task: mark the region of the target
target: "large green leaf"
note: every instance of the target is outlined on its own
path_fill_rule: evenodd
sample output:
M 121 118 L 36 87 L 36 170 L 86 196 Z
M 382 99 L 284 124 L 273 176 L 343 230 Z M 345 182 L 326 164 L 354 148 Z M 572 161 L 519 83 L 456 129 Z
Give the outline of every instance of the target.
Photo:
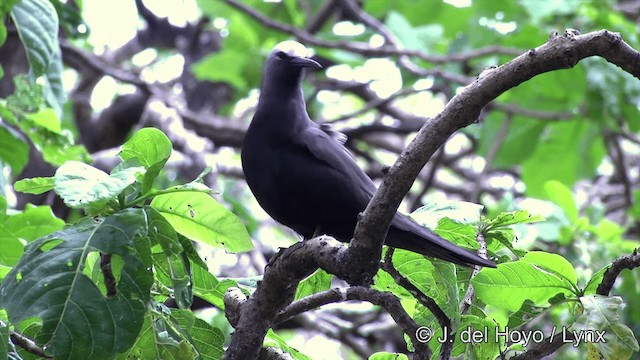
M 49 85 L 46 90 L 45 97 L 60 116 L 64 99 L 64 93 L 61 80 L 62 68 L 62 62 L 61 53 L 58 41 L 58 19 L 54 6 L 47 0 L 23 0 L 12 9 L 11 15 L 27 52 L 27 56 L 32 72 L 36 77 L 44 75 Z
M 387 26 L 407 49 L 420 50 L 428 52 L 432 49 L 433 45 L 441 39 L 443 34 L 443 26 L 439 24 L 435 24 L 425 25 L 417 27 L 413 27 L 403 15 L 394 11 L 387 14 L 386 21 Z
M 65 222 L 55 216 L 49 206 L 35 206 L 27 203 L 24 211 L 18 214 L 8 216 L 3 223 L 4 227 L 16 236 L 29 242 L 62 229 L 65 224 Z
M 34 317 L 42 319 L 42 329 L 36 338 L 37 342 L 56 358 L 67 359 L 108 359 L 132 346 L 140 331 L 153 278 L 149 269 L 151 265 L 149 243 L 136 236 L 146 233 L 144 217 L 141 209 L 128 209 L 103 219 L 88 218 L 66 229 L 35 241 L 26 246 L 25 255 L 4 280 L 0 288 L 0 307 L 5 308 L 13 325 Z M 117 295 L 107 298 L 91 279 L 82 272 L 89 254 L 97 251 L 122 258 L 124 264 L 118 273 L 113 273 L 117 280 Z
M 224 295 L 229 287 L 236 287 L 239 285 L 233 280 L 229 279 L 219 280 L 212 274 L 202 267 L 197 266 L 192 268 L 192 273 L 194 294 L 221 309 L 224 309 Z
M 86 164 L 75 161 L 69 161 L 62 165 L 55 173 L 55 192 L 64 200 L 65 204 L 72 208 L 85 208 L 92 205 L 108 201 L 115 198 L 118 195 L 127 187 L 136 181 L 136 176 L 145 172 L 145 169 L 141 167 L 134 167 L 126 168 L 109 175 L 98 169 Z
M 493 360 L 497 358 L 500 353 L 501 345 L 500 341 L 495 341 L 496 339 L 500 340 L 501 337 L 496 336 L 497 324 L 491 319 L 483 318 L 473 315 L 463 315 L 461 319 L 460 327 L 457 332 L 454 344 L 453 355 L 458 355 L 466 354 L 468 357 L 471 352 L 475 355 L 472 359 L 485 360 Z M 478 334 L 481 334 L 482 338 L 479 341 L 477 340 Z
M 187 191 L 164 194 L 156 196 L 151 203 L 152 207 L 161 213 L 171 224 L 177 232 L 193 240 L 203 242 L 215 246 L 223 246 L 228 252 L 244 252 L 250 250 L 253 246 L 246 228 L 238 218 L 221 204 L 208 194 L 197 191 Z
M 432 229 L 436 228 L 440 220 L 446 217 L 454 221 L 465 224 L 474 223 L 478 222 L 482 211 L 484 207 L 481 205 L 469 202 L 461 201 L 443 201 L 438 203 L 433 202 L 423 206 L 411 213 L 411 218 L 423 225 Z
M 41 127 L 56 134 L 61 134 L 61 121 L 53 110 L 49 108 L 44 108 L 35 113 L 29 114 L 28 113 L 26 117 L 37 126 Z
M 599 135 L 595 132 L 595 125 L 584 120 L 574 120 L 570 121 L 548 124 L 545 135 L 541 138 L 534 154 L 522 164 L 522 179 L 527 188 L 526 193 L 530 196 L 544 198 L 546 194 L 544 184 L 550 180 L 556 180 L 571 188 L 578 179 L 593 174 L 602 157 L 600 150 L 602 142 Z
M 159 313 L 154 312 L 147 315 L 140 334 L 134 346 L 128 351 L 120 355 L 115 359 L 124 360 L 132 359 L 143 360 L 154 360 L 158 359 L 181 360 L 201 359 L 206 360 L 218 360 L 222 358 L 224 337 L 221 331 L 202 320 L 195 317 L 191 311 L 183 310 L 174 310 L 169 314 L 165 312 Z
M 546 193 L 546 198 L 550 200 L 561 208 L 571 222 L 575 222 L 579 215 L 578 209 L 572 194 L 571 189 L 560 182 L 555 180 L 551 180 L 542 185 Z
M 59 230 L 64 226 L 64 221 L 55 217 L 52 212 L 50 206 L 34 206 L 28 203 L 25 209 L 22 213 L 10 215 L 0 221 L 0 246 L 2 250 L 0 253 L 0 264 L 7 265 L 15 265 L 24 252 L 24 243 L 29 242 Z
M 472 281 L 477 297 L 486 304 L 516 312 L 527 299 L 538 305 L 546 303 L 557 294 L 572 295 L 576 293 L 576 274 L 571 264 L 559 255 L 540 252 L 530 252 L 518 261 L 501 264 L 495 269 L 487 268 L 482 269 Z
M 173 310 L 172 315 L 177 321 L 180 326 L 190 335 L 191 341 L 198 351 L 202 359 L 207 360 L 216 360 L 221 359 L 223 354 L 224 336 L 221 330 L 213 327 L 201 319 L 195 317 L 192 311 L 178 310 Z
M 431 261 L 426 259 L 423 255 L 400 249 L 396 249 L 393 256 L 393 265 L 399 272 L 425 294 L 433 298 L 440 307 L 451 320 L 453 327 L 457 326 L 460 317 L 459 308 L 459 294 L 457 286 L 458 278 L 454 264 L 440 261 Z M 439 325 L 434 315 L 419 303 L 416 308 L 417 312 L 415 317 L 419 324 L 427 326 L 435 330 Z
M 601 354 L 607 359 L 617 359 L 622 360 L 631 358 L 634 352 L 640 351 L 640 347 L 636 338 L 632 330 L 620 321 L 621 312 L 625 305 L 622 298 L 596 295 L 582 296 L 580 300 L 584 308 L 584 312 L 576 321 L 570 329 L 576 334 L 583 337 L 582 342 L 590 341 Z
M 197 359 L 198 354 L 182 329 L 178 328 L 176 323 L 166 313 L 158 313 L 152 312 L 145 316 L 141 331 L 133 346 L 128 351 L 118 355 L 115 359 L 122 360 L 127 360 L 131 359 L 142 360 L 153 360 L 157 359 L 178 360 Z
M 540 141 L 540 136 L 546 127 L 546 123 L 521 116 L 514 116 L 509 120 L 505 119 L 504 114 L 495 111 L 489 113 L 487 117 L 483 122 L 478 137 L 479 145 L 478 154 L 486 156 L 490 149 L 496 145 L 497 137 L 500 132 L 500 128 L 504 125 L 505 121 L 510 121 L 508 131 L 505 136 L 501 141 L 500 146 L 496 154 L 492 167 L 499 169 L 505 169 L 520 164 L 534 154 L 537 146 Z
M 55 9 L 49 1 L 39 0 L 23 0 L 12 9 L 11 14 L 27 52 L 27 56 L 30 64 L 35 75 L 38 76 L 45 74 L 56 54 L 59 50 L 57 35 L 58 31 L 58 20 Z

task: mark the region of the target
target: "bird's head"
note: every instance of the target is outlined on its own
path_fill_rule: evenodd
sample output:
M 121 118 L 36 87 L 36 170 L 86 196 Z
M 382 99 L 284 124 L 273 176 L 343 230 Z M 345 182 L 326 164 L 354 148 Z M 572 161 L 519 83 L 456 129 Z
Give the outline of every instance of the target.
M 270 79 L 282 84 L 287 83 L 295 83 L 299 82 L 303 68 L 310 68 L 319 69 L 323 67 L 309 56 L 312 55 L 311 51 L 302 44 L 291 40 L 278 43 L 269 54 L 265 68 L 264 76 L 265 80 Z

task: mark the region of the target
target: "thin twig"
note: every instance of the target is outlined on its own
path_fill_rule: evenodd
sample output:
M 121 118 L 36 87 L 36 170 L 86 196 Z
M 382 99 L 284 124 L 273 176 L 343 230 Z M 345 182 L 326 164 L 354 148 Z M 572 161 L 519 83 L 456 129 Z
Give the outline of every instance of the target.
M 435 301 L 434 299 L 425 294 L 419 289 L 409 280 L 402 275 L 393 265 L 392 259 L 394 251 L 394 248 L 389 248 L 380 267 L 386 272 L 391 275 L 396 283 L 408 291 L 435 316 L 443 331 L 447 336 L 448 341 L 443 343 L 441 348 L 440 355 L 441 358 L 447 359 L 451 353 L 453 345 L 453 340 L 451 322 L 449 318 Z
M 100 253 L 101 260 L 100 267 L 103 275 L 106 289 L 106 294 L 107 298 L 111 298 L 117 294 L 117 288 L 116 286 L 117 282 L 113 274 L 111 263 L 112 254 Z
M 416 50 L 402 49 L 398 49 L 392 46 L 374 47 L 364 43 L 343 41 L 331 41 L 323 40 L 311 34 L 304 30 L 271 19 L 255 9 L 236 0 L 224 0 L 226 3 L 248 15 L 266 27 L 290 34 L 307 44 L 328 48 L 340 49 L 355 52 L 363 55 L 372 57 L 379 56 L 398 56 L 405 55 L 415 57 L 429 62 L 441 64 L 452 62 L 456 62 L 467 61 L 471 59 L 499 54 L 515 56 L 522 53 L 522 50 L 512 49 L 496 46 L 492 46 L 463 53 L 444 55 L 432 55 Z

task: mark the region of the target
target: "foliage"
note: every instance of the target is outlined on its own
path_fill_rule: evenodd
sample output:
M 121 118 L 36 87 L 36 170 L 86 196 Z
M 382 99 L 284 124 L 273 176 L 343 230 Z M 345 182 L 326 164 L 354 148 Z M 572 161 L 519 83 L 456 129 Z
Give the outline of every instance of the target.
M 14 26 L 27 55 L 29 72 L 22 74 L 0 72 L 0 77 L 13 83 L 13 93 L 0 101 L 0 358 L 23 359 L 40 358 L 17 344 L 13 334 L 33 339 L 37 347 L 57 359 L 221 359 L 231 324 L 220 312 L 213 320 L 189 310 L 195 295 L 223 311 L 225 291 L 236 286 L 249 296 L 262 278 L 247 271 L 227 277 L 210 269 L 211 259 L 202 258 L 199 246 L 214 246 L 233 254 L 252 250 L 251 238 L 291 240 L 279 230 L 265 230 L 248 197 L 235 191 L 235 181 L 219 180 L 222 202 L 211 196 L 216 193 L 203 181 L 213 169 L 207 168 L 195 180 L 184 183 L 169 162 L 177 136 L 147 126 L 133 131 L 120 147 L 118 164 L 107 172 L 91 164 L 92 158 L 78 139 L 62 77 L 64 69 L 59 28 L 80 48 L 84 46 L 82 1 L 0 0 L 0 46 L 7 40 L 7 29 Z M 637 338 L 640 319 L 636 302 L 638 271 L 622 275 L 614 296 L 595 293 L 615 257 L 632 252 L 638 245 L 634 224 L 640 217 L 640 190 L 627 180 L 630 201 L 616 219 L 587 191 L 612 168 L 614 182 L 627 172 L 624 154 L 636 158 L 638 149 L 620 140 L 627 134 L 632 144 L 640 129 L 640 81 L 600 59 L 587 59 L 572 69 L 542 74 L 499 96 L 478 123 L 459 131 L 474 158 L 484 160 L 481 175 L 493 171 L 496 176 L 465 184 L 463 167 L 447 166 L 445 180 L 468 189 L 505 176 L 516 185 L 467 202 L 429 198 L 411 214 L 412 218 L 455 244 L 474 251 L 484 251 L 498 263 L 498 268 L 475 271 L 396 249 L 390 261 L 399 274 L 436 303 L 453 327 L 445 330 L 420 297 L 399 285 L 390 273 L 378 271 L 372 288 L 394 294 L 414 322 L 428 331 L 427 341 L 436 358 L 447 330 L 454 336 L 452 355 L 466 358 L 493 359 L 514 355 L 557 336 L 576 346 L 557 355 L 564 358 L 601 357 L 608 359 L 631 359 L 640 351 Z M 424 73 L 409 72 L 396 57 L 375 57 L 335 46 L 317 47 L 317 55 L 344 72 L 345 81 L 312 79 L 320 93 L 308 102 L 312 118 L 337 119 L 335 126 L 356 135 L 348 143 L 373 171 L 389 163 L 393 140 L 382 151 L 374 139 L 356 134 L 367 127 L 389 129 L 387 103 L 418 117 L 438 112 L 424 106 L 455 95 L 466 82 L 451 79 L 472 79 L 484 69 L 510 60 L 512 53 L 497 51 L 456 61 L 454 56 L 489 47 L 527 51 L 545 42 L 551 32 L 571 27 L 589 30 L 604 28 L 622 33 L 626 42 L 639 48 L 635 24 L 613 8 L 614 1 L 565 0 L 542 5 L 536 0 L 507 3 L 481 0 L 459 7 L 441 1 L 362 1 L 362 10 L 377 19 L 401 48 L 433 56 L 410 58 Z M 197 1 L 198 9 L 222 33 L 220 50 L 188 63 L 185 68 L 200 82 L 224 83 L 231 95 L 216 113 L 239 121 L 260 82 L 263 59 L 273 44 L 292 37 L 258 21 L 224 1 Z M 301 31 L 321 9 L 321 2 L 247 0 L 244 4 L 276 21 Z M 311 35 L 325 41 L 376 43 L 382 35 L 372 26 L 358 28 L 353 15 L 330 21 Z M 314 355 L 287 331 L 270 329 L 263 346 L 277 349 L 296 359 L 310 359 Z M 30 205 L 15 210 L 12 199 L 16 193 L 37 195 L 55 193 L 73 213 L 67 218 L 56 217 L 49 205 Z M 295 300 L 305 301 L 341 282 L 320 268 L 297 285 Z M 55 168 L 55 175 L 16 179 L 31 164 L 34 153 Z M 372 354 L 369 359 L 404 359 L 416 347 L 405 333 L 406 348 Z M 379 97 L 366 99 L 353 90 L 365 81 Z M 403 121 L 389 132 L 407 135 L 417 130 Z M 138 84 L 111 67 L 104 74 Z M 357 30 L 341 35 L 336 29 L 350 25 Z M 176 300 L 177 310 L 165 306 L 166 299 Z M 617 141 L 627 146 L 616 156 Z M 246 270 L 241 256 L 235 256 L 242 271 Z M 470 191 L 453 193 L 471 199 Z M 464 158 L 464 149 L 449 158 Z M 216 128 L 214 136 L 229 130 Z M 397 82 L 384 82 L 397 74 Z
M 2 265 L 11 268 L 0 287 L 0 306 L 7 311 L 9 322 L 21 330 L 25 324 L 39 327 L 37 341 L 56 358 L 112 358 L 122 351 L 146 358 L 161 358 L 170 353 L 194 356 L 201 350 L 221 354 L 223 338 L 220 331 L 184 312 L 171 312 L 160 303 L 171 294 L 182 309 L 190 307 L 195 287 L 197 294 L 218 299 L 214 303 L 221 304 L 223 293 L 209 284 L 217 279 L 195 276 L 191 266 L 206 267 L 184 235 L 194 240 L 207 239 L 224 245 L 229 252 L 250 250 L 250 237 L 237 217 L 213 200 L 210 189 L 201 183 L 195 182 L 166 189 L 157 189 L 153 185 L 156 176 L 171 154 L 171 143 L 159 130 L 147 128 L 139 130 L 122 148 L 121 157 L 123 161 L 109 174 L 80 162 L 68 161 L 60 167 L 53 178 L 25 179 L 17 183 L 17 188 L 41 191 L 54 190 L 70 207 L 84 210 L 89 216 L 62 228 L 62 221 L 51 217 L 50 209 L 30 207 L 20 214 L 2 216 L 2 228 L 10 237 L 3 240 L 3 246 L 14 244 L 11 252 L 3 252 Z M 35 229 L 16 227 L 38 222 Z M 35 325 L 32 318 L 39 318 L 41 322 Z M 28 241 L 23 251 L 22 239 Z M 165 218 L 166 210 L 173 217 Z

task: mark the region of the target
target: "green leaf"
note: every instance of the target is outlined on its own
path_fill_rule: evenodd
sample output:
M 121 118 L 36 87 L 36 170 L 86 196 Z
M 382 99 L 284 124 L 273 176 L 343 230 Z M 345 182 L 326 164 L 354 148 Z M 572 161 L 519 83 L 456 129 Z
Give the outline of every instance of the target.
M 42 140 L 36 139 L 32 136 L 30 137 L 37 145 L 44 145 L 41 149 L 45 161 L 55 166 L 60 166 L 69 161 L 78 161 L 87 162 L 91 161 L 91 157 L 88 153 L 84 145 L 74 145 L 65 139 L 56 139 L 53 144 L 50 144 L 51 141 L 47 139 Z
M 64 226 L 64 222 L 54 216 L 49 206 L 35 206 L 28 204 L 23 212 L 5 217 L 0 223 L 0 242 L 2 249 L 0 253 L 0 264 L 7 265 L 16 265 L 24 252 L 24 243 L 32 241 L 38 238 L 59 230 Z
M 148 220 L 149 233 L 148 235 L 153 244 L 157 243 L 161 246 L 165 255 L 169 256 L 177 254 L 181 254 L 184 250 L 180 242 L 177 237 L 177 234 L 171 225 L 160 213 L 150 206 L 144 206 L 144 210 Z
M 602 281 L 605 273 L 611 267 L 610 263 L 599 270 L 594 274 L 593 275 L 586 285 L 583 291 L 584 295 L 594 295 L 598 287 Z
M 208 266 L 200 256 L 194 246 L 192 241 L 180 234 L 177 234 L 177 237 L 181 245 L 184 250 L 184 253 L 190 261 L 191 261 L 195 264 L 202 268 L 202 269 L 207 270 Z
M 522 179 L 526 186 L 526 194 L 529 196 L 543 198 L 547 194 L 544 190 L 544 184 L 550 180 L 556 180 L 568 187 L 572 187 L 578 179 L 593 176 L 596 168 L 602 159 L 602 136 L 598 127 L 585 119 L 580 119 L 569 121 L 559 122 L 548 124 L 544 136 L 540 140 L 534 154 L 522 163 Z
M 73 359 L 109 359 L 132 346 L 140 331 L 145 313 L 145 302 L 149 300 L 153 276 L 148 269 L 151 265 L 148 242 L 136 240 L 137 235 L 144 232 L 144 215 L 140 209 L 128 209 L 103 219 L 85 219 L 66 229 L 35 241 L 26 246 L 25 255 L 4 280 L 0 288 L 0 307 L 5 308 L 12 323 L 17 324 L 26 319 L 36 317 L 42 319 L 42 328 L 35 341 L 56 358 Z M 108 298 L 103 295 L 98 287 L 82 272 L 89 254 L 97 251 L 123 259 L 124 264 L 117 275 L 117 295 Z
M 634 352 L 640 351 L 640 347 L 636 338 L 632 330 L 621 322 L 620 317 L 622 310 L 625 305 L 621 297 L 617 297 L 594 295 L 580 297 L 580 301 L 584 308 L 584 312 L 575 322 L 570 329 L 576 334 L 584 336 L 592 336 L 591 344 L 603 355 L 605 359 L 618 359 L 622 360 L 631 358 Z M 597 333 L 603 334 L 603 339 L 598 339 Z
M 548 199 L 560 207 L 565 213 L 571 222 L 575 222 L 578 217 L 578 209 L 570 189 L 562 183 L 556 180 L 550 180 L 544 184 L 544 189 L 546 193 L 546 199 Z
M 535 305 L 546 304 L 550 299 L 558 294 L 574 295 L 576 285 L 570 281 L 575 278 L 575 271 L 565 259 L 558 255 L 538 252 L 530 252 L 518 261 L 500 264 L 496 269 L 486 268 L 482 269 L 472 281 L 477 297 L 486 304 L 499 308 L 514 311 L 519 310 L 526 300 L 531 300 Z
M 280 349 L 291 356 L 295 360 L 311 360 L 311 358 L 298 351 L 298 350 L 290 346 L 278 335 L 271 329 L 269 329 L 264 339 L 263 346 L 268 347 L 274 347 Z
M 12 266 L 17 264 L 24 252 L 24 245 L 17 236 L 16 236 L 8 230 L 0 223 L 0 242 L 2 249 L 0 252 L 0 265 Z
M 542 268 L 542 269 L 550 271 L 559 276 L 567 280 L 573 285 L 577 285 L 577 274 L 572 264 L 563 257 L 559 255 L 538 251 L 529 251 L 523 259 L 532 263 Z
M 489 231 L 510 226 L 513 225 L 530 223 L 544 221 L 546 218 L 536 215 L 532 216 L 528 211 L 524 210 L 517 210 L 519 211 L 503 212 L 498 215 L 493 219 L 489 220 L 485 220 Z
M 6 14 L 11 10 L 13 6 L 19 2 L 21 0 L 5 0 L 2 2 L 0 2 L 0 15 L 4 16 Z M 1 42 L 0 42 L 1 45 L 3 43 Z
M 6 198 L 2 195 L 0 195 L 0 222 L 5 217 L 7 208 L 7 203 Z
M 503 113 L 495 112 L 490 112 L 485 121 L 483 121 L 478 140 L 479 144 L 478 154 L 486 157 L 490 149 L 496 145 L 498 134 L 506 121 L 510 121 L 507 133 L 501 143 L 498 151 L 495 156 L 493 167 L 497 169 L 507 169 L 512 166 L 521 164 L 534 153 L 540 139 L 540 135 L 545 130 L 546 123 L 521 116 L 513 116 L 507 120 Z
M 59 117 L 62 113 L 62 105 L 65 100 L 61 77 L 63 68 L 60 47 L 58 41 L 58 18 L 54 7 L 49 1 L 31 0 L 23 0 L 12 9 L 11 15 L 27 53 L 27 57 L 33 74 L 37 77 L 44 75 L 48 84 L 45 93 L 47 100 L 55 110 Z
M 376 352 L 368 357 L 368 360 L 409 360 L 409 359 L 406 354 L 398 353 L 380 352 Z
M 44 95 L 47 102 L 51 107 L 57 117 L 59 118 L 63 116 L 63 107 L 66 100 L 66 93 L 62 81 L 62 77 L 63 67 L 61 51 L 57 51 L 44 77 L 48 86 L 45 86 L 44 91 Z
M 307 296 L 323 291 L 327 290 L 331 287 L 331 283 L 333 276 L 322 269 L 318 269 L 311 275 L 300 282 L 296 291 L 294 300 L 298 300 Z
M 144 322 L 141 328 L 140 334 L 133 345 L 128 351 L 118 355 L 115 359 L 122 360 L 127 360 L 131 359 L 142 360 L 169 359 L 177 360 L 180 359 L 197 359 L 198 354 L 182 329 L 178 328 L 178 324 L 166 314 L 162 313 L 147 313 L 144 318 Z
M 222 359 L 224 351 L 223 347 L 224 343 L 224 336 L 221 330 L 213 327 L 201 319 L 195 317 L 192 311 L 175 310 L 171 313 L 177 320 L 179 324 L 191 337 L 191 342 L 197 349 L 202 359 L 207 360 L 217 360 Z
M 72 208 L 84 208 L 111 200 L 115 199 L 124 189 L 136 181 L 136 176 L 145 172 L 145 168 L 139 167 L 127 168 L 112 174 L 108 175 L 102 171 L 89 165 L 75 161 L 69 161 L 62 165 L 55 173 L 55 191 L 64 201 L 66 205 Z
M 44 105 L 45 100 L 42 86 L 30 80 L 23 74 L 17 74 L 13 80 L 15 89 L 13 94 L 7 98 L 7 108 L 11 109 L 12 112 L 35 113 Z M 14 114 L 3 114 L 3 117 L 9 117 Z
M 444 202 L 430 203 L 412 212 L 410 217 L 420 224 L 429 228 L 432 229 L 436 228 L 439 221 L 445 217 L 462 224 L 466 224 L 475 223 L 480 220 L 480 216 L 484 206 L 470 202 L 460 201 L 442 201 Z
M 460 316 L 458 305 L 460 300 L 457 285 L 458 278 L 454 264 L 441 261 L 430 261 L 422 255 L 407 250 L 396 249 L 393 256 L 393 264 L 397 271 L 406 278 L 425 294 L 433 298 L 440 307 L 451 320 L 453 326 L 457 326 Z M 423 313 L 414 315 L 416 319 L 420 324 L 433 328 L 439 327 L 437 321 L 431 312 L 426 310 L 422 305 L 418 305 L 418 311 Z
M 469 224 L 463 224 L 452 220 L 448 218 L 443 218 L 438 223 L 438 225 L 434 231 L 435 233 L 457 245 L 472 249 L 478 249 L 479 245 L 476 239 L 476 234 L 477 230 L 475 225 Z
M 23 137 L 12 130 L 5 127 L 0 122 L 0 161 L 4 162 L 10 166 L 14 175 L 16 176 L 20 174 L 28 162 L 29 152 L 29 146 Z
M 237 89 L 242 90 L 247 88 L 248 84 L 243 75 L 244 68 L 247 63 L 247 57 L 239 51 L 228 49 L 223 51 L 212 54 L 204 58 L 192 65 L 192 71 L 196 78 L 201 81 L 225 82 Z M 224 72 L 219 70 L 224 68 Z
M 2 281 L 11 270 L 14 267 L 10 266 L 7 266 L 0 264 L 0 284 Z
M 35 178 L 30 178 L 19 180 L 14 183 L 14 190 L 19 192 L 38 195 L 52 190 L 54 189 L 55 179 L 54 177 L 37 177 Z
M 194 294 L 212 304 L 220 309 L 224 309 L 224 295 L 229 287 L 237 287 L 238 285 L 235 281 L 227 279 L 220 281 L 212 274 L 202 267 L 193 267 L 192 272 Z
M 224 246 L 225 250 L 233 253 L 249 251 L 253 246 L 246 228 L 237 217 L 207 193 L 193 191 L 195 192 L 182 192 L 170 193 L 156 196 L 151 202 L 151 206 L 162 214 L 171 224 L 177 232 L 195 241 L 203 242 L 215 246 Z
M 26 118 L 32 121 L 36 126 L 41 127 L 52 132 L 56 134 L 61 134 L 61 121 L 58 117 L 53 109 L 49 108 L 44 108 L 35 113 L 27 114 Z
M 49 206 L 35 206 L 27 203 L 24 212 L 14 215 L 8 216 L 2 224 L 9 231 L 16 236 L 29 242 L 50 234 L 63 228 L 66 223 L 55 216 Z
M 480 360 L 493 360 L 499 357 L 502 343 L 494 341 L 497 338 L 496 333 L 497 324 L 490 319 L 486 318 L 482 318 L 474 315 L 463 315 L 456 336 L 453 353 L 458 355 L 465 354 L 470 357 L 470 352 L 474 355 L 472 358 Z M 473 341 L 475 335 L 480 333 L 483 337 L 481 341 Z
M 143 128 L 134 134 L 132 138 L 123 145 L 119 155 L 123 161 L 134 159 L 141 165 L 147 169 L 142 185 L 142 194 L 146 194 L 151 189 L 153 182 L 166 163 L 170 156 L 172 151 L 172 144 L 165 134 L 159 130 L 154 128 Z
M 427 51 L 431 50 L 434 44 L 435 44 L 443 37 L 443 26 L 439 24 L 435 24 L 425 25 L 417 27 L 413 27 L 403 15 L 394 11 L 392 11 L 387 14 L 385 22 L 387 26 L 407 49 Z
M 9 336 L 9 328 L 0 318 L 0 358 L 3 359 L 8 359 L 9 351 L 8 345 L 11 343 Z
M 27 0 L 23 0 L 14 7 L 11 12 L 11 16 L 15 23 L 21 39 L 27 51 L 27 55 L 29 63 L 35 75 L 38 76 L 45 74 L 55 56 L 56 53 L 60 51 L 57 38 L 58 30 L 58 20 L 55 9 L 49 1 Z
M 180 242 L 174 229 L 161 214 L 149 206 L 145 206 L 144 210 L 147 217 L 149 231 L 148 235 L 152 244 L 159 243 L 163 250 L 164 258 L 154 257 L 158 263 L 163 262 L 161 266 L 170 280 L 176 302 L 179 308 L 186 309 L 191 306 L 193 299 L 193 284 L 191 276 L 191 265 L 187 256 L 183 251 L 184 250 Z

